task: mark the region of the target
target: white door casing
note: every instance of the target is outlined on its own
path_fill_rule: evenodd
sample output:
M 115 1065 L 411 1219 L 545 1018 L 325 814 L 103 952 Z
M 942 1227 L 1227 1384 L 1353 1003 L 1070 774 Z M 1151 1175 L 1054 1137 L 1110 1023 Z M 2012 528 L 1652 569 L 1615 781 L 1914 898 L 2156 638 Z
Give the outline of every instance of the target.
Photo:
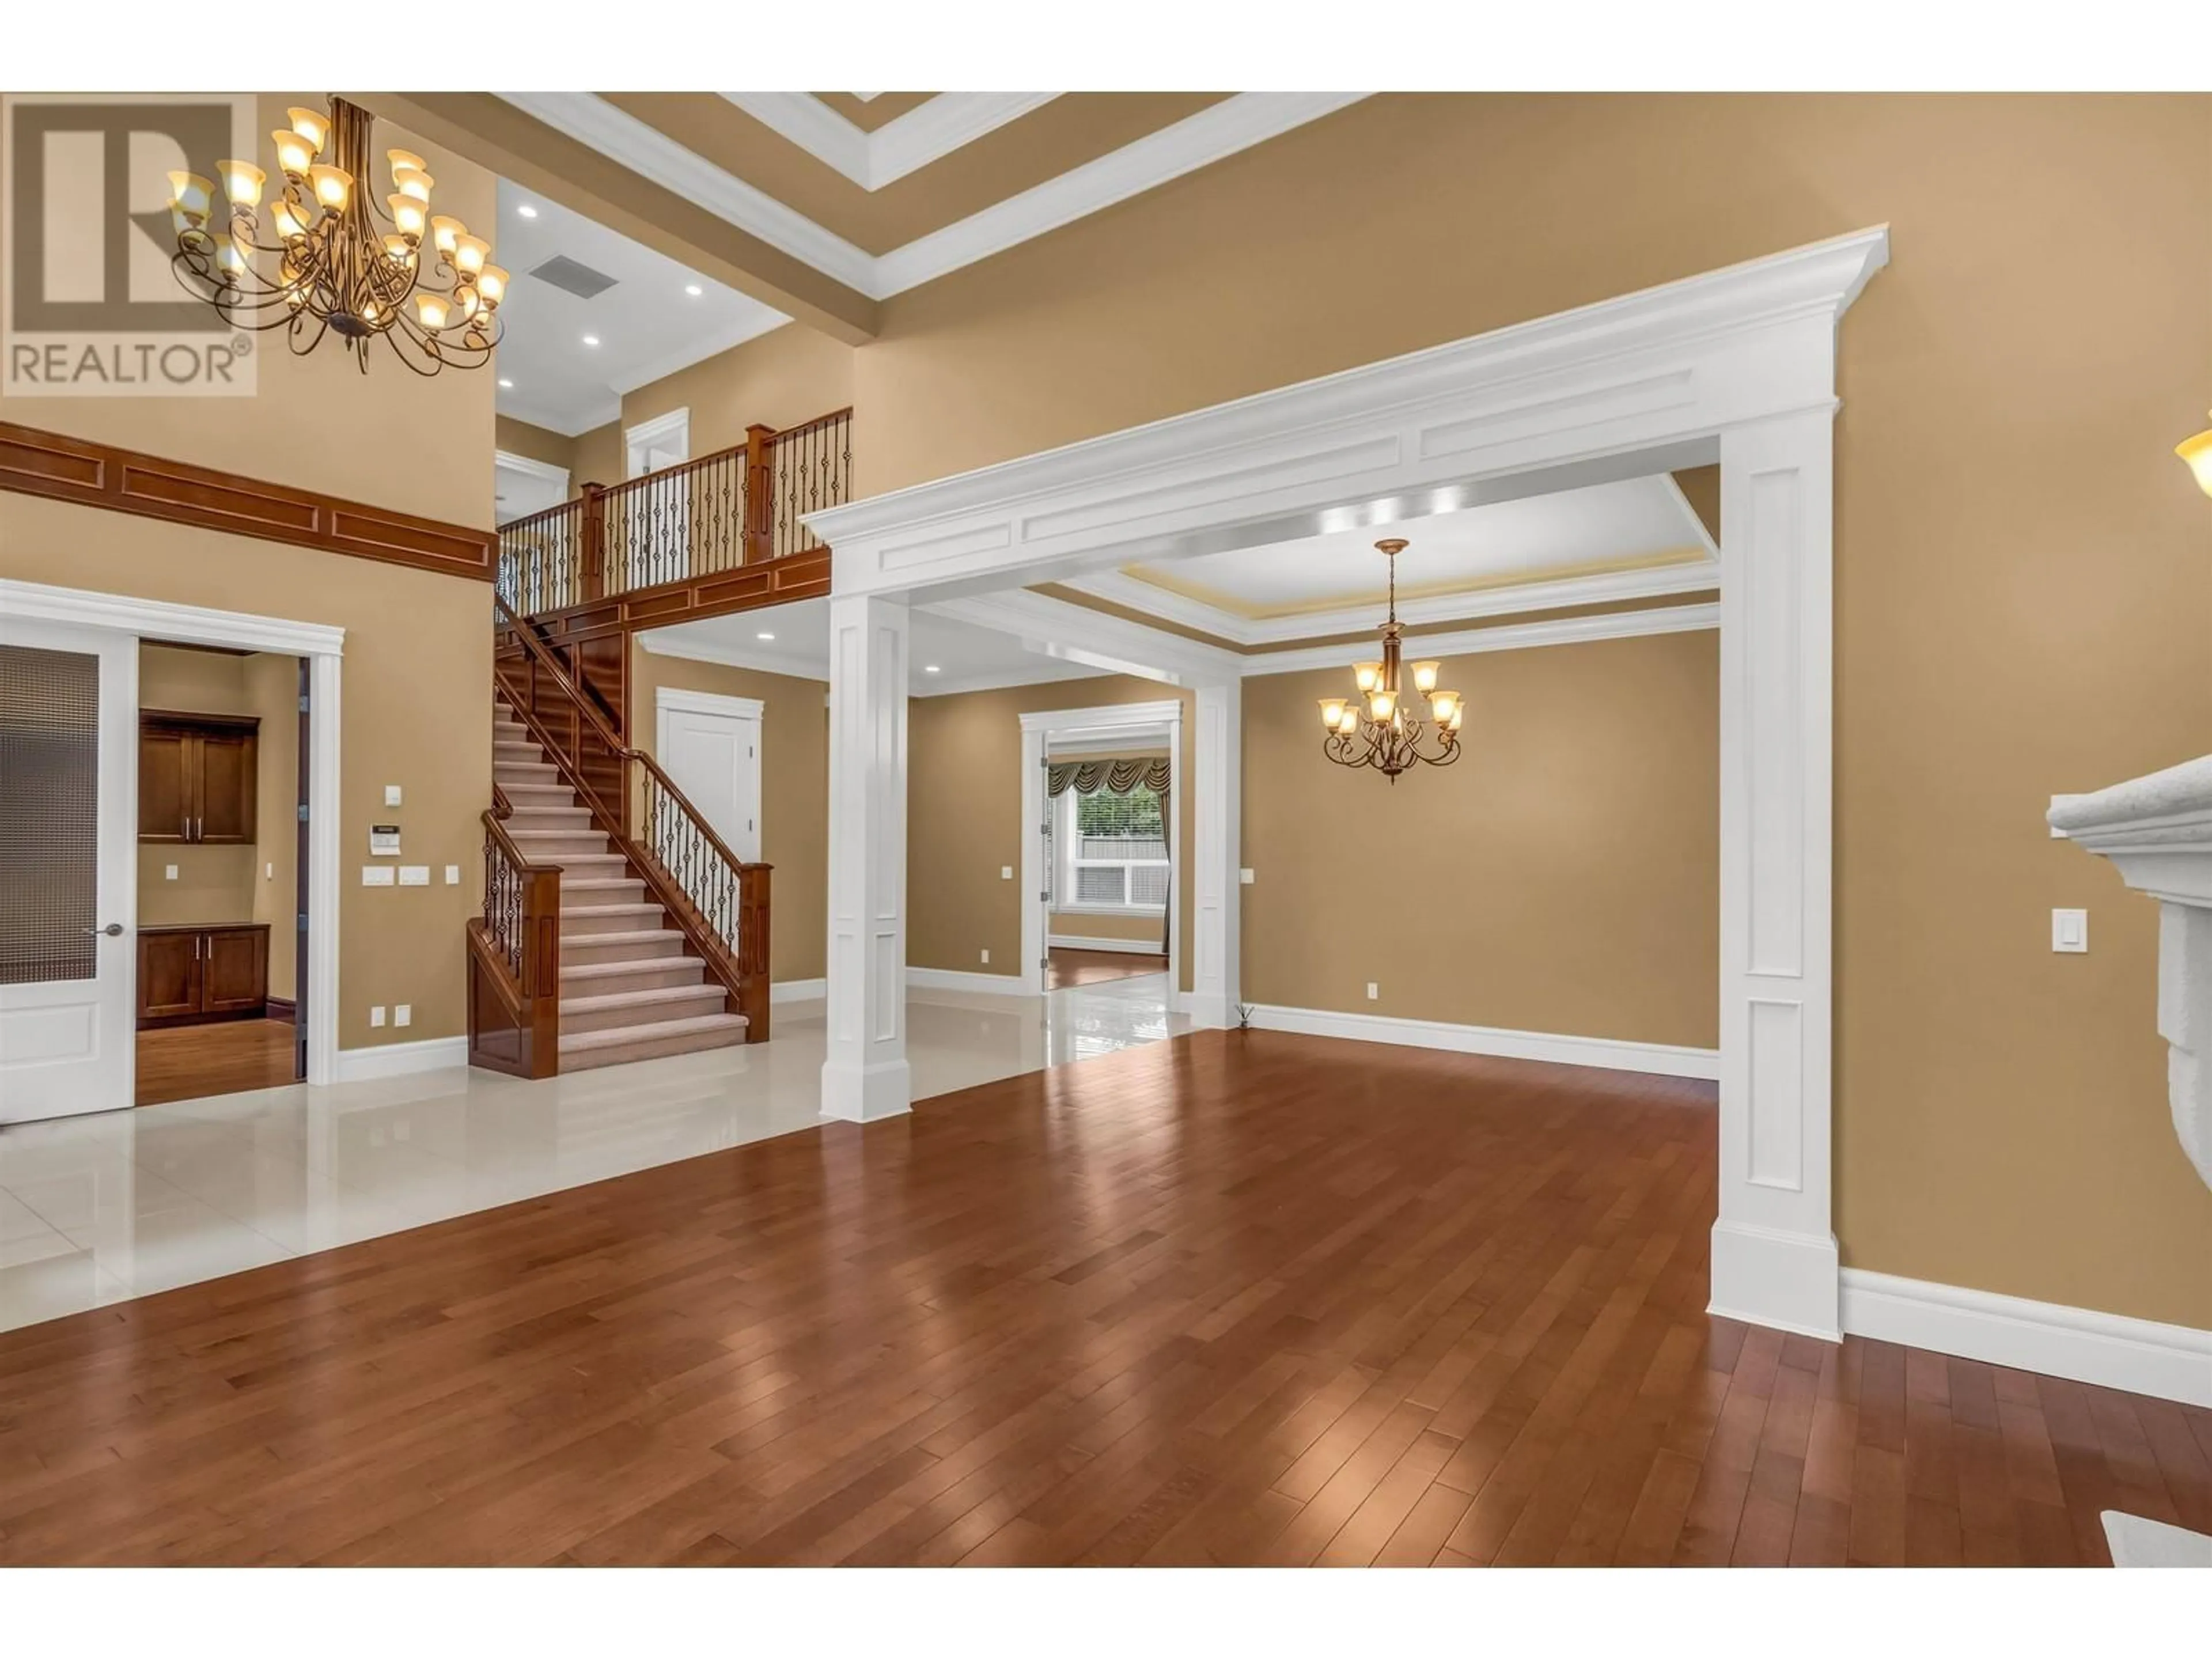
M 137 643 L 141 638 L 277 653 L 307 658 L 310 672 L 308 887 L 309 923 L 306 959 L 308 1084 L 321 1085 L 338 1081 L 340 793 L 343 628 L 0 578 L 0 616 L 11 623 L 51 623 L 83 629 L 127 641 L 135 672 Z M 131 868 L 136 872 L 136 709 L 133 706 L 129 750 Z M 129 944 L 135 1017 L 135 939 L 125 933 Z M 132 926 L 136 916 L 103 917 Z
M 0 615 L 0 646 L 63 653 L 91 662 L 96 686 L 94 845 L 48 849 L 55 859 L 91 858 L 96 893 L 90 914 L 66 920 L 91 932 L 90 975 L 0 985 L 0 1125 L 131 1107 L 135 1066 L 137 771 L 137 641 L 127 634 Z M 33 781 L 0 779 L 0 811 L 21 820 L 27 804 L 7 798 Z
M 656 691 L 656 759 L 732 850 L 748 862 L 760 860 L 762 809 L 760 762 L 763 706 L 761 700 L 695 692 L 664 687 Z
M 1713 1312 L 1828 1339 L 1839 1334 L 1838 1257 L 1832 1231 L 1832 452 L 1839 319 L 1888 258 L 1887 228 L 1879 227 L 1428 349 L 805 516 L 833 552 L 833 605 L 927 602 L 935 610 L 1134 561 L 1166 562 L 1235 541 L 1255 546 L 1364 522 L 1398 521 L 1516 495 L 1719 462 L 1723 483 L 1720 1196 L 1711 1261 Z M 1201 913 L 1194 939 L 1200 994 L 1236 1002 L 1236 825 L 1201 822 L 1191 865 Z M 1237 727 L 1234 696 L 1200 688 L 1200 757 L 1218 719 L 1224 739 Z M 903 769 L 857 810 L 903 811 Z M 1207 909 L 1209 872 L 1219 871 L 1219 906 Z
M 495 452 L 495 518 L 502 526 L 556 506 L 568 499 L 570 477 L 567 469 L 502 451 Z

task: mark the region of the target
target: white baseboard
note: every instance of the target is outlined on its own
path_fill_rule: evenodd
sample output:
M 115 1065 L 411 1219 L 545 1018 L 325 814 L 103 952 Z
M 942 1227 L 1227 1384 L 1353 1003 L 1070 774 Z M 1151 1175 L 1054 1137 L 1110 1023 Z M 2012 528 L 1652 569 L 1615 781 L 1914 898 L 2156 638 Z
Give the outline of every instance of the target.
M 2205 1407 L 2212 1407 L 2212 1332 L 1856 1269 L 1841 1272 L 1841 1322 L 1846 1333 Z
M 826 978 L 772 981 L 770 1000 L 772 1006 L 791 1002 L 817 1000 L 826 997 Z
M 908 966 L 906 969 L 906 984 L 908 989 L 926 989 L 1012 995 L 1026 994 L 1019 975 L 1004 975 Z
M 1105 951 L 1123 954 L 1165 956 L 1157 939 L 1151 940 L 1058 934 L 1049 935 L 1048 948 Z
M 1250 1022 L 1254 1027 L 1346 1039 L 1703 1079 L 1718 1079 L 1718 1050 L 1605 1038 L 1577 1036 L 1342 1012 L 1255 1005 Z
M 335 1080 L 342 1084 L 468 1066 L 468 1043 L 465 1036 L 339 1050 L 336 1057 Z

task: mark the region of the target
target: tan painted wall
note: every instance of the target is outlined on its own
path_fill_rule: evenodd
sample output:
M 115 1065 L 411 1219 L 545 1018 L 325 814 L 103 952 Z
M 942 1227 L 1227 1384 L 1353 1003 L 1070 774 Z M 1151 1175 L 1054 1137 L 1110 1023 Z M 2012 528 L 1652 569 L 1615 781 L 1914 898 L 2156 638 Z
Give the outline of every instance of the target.
M 909 703 L 908 902 L 908 962 L 914 966 L 1005 975 L 1019 973 L 1021 917 L 1021 713 L 1181 698 L 1184 705 L 1185 769 L 1194 767 L 1194 697 L 1157 682 L 1121 676 L 1107 676 L 1003 690 L 912 699 Z M 1194 832 L 1190 790 L 1176 789 L 1179 846 L 1188 849 Z M 1189 883 L 1181 883 L 1176 925 L 1187 939 L 1191 918 Z M 1191 952 L 1182 951 L 1182 985 L 1188 989 Z M 1011 881 L 1000 875 L 1010 865 L 1017 874 Z M 992 953 L 988 965 L 979 959 L 984 948 Z
M 571 495 L 574 495 L 582 481 L 576 475 L 578 440 L 506 415 L 495 416 L 495 441 L 498 450 L 568 471 Z
M 1243 991 L 1248 1001 L 1707 1048 L 1718 1045 L 1718 635 L 1703 631 L 1445 659 L 1443 681 L 1469 700 L 1464 754 L 1448 769 L 1424 769 L 1392 784 L 1373 771 L 1347 772 L 1323 757 L 1316 699 L 1350 690 L 1344 671 L 1261 677 L 1245 682 L 1243 855 L 1256 878 L 1243 891 Z
M 624 394 L 621 425 L 628 428 L 682 407 L 690 409 L 690 451 L 694 459 L 744 442 L 747 426 L 757 422 L 781 428 L 793 426 L 853 404 L 854 350 L 797 324 L 787 325 L 684 370 Z
M 662 686 L 762 701 L 762 857 L 775 868 L 771 878 L 770 967 L 774 981 L 818 979 L 826 973 L 826 880 L 829 736 L 826 683 L 652 653 L 632 644 L 629 725 L 632 743 L 651 753 L 655 750 L 657 695 Z
M 480 909 L 482 812 L 489 801 L 489 585 L 13 495 L 0 497 L 0 575 L 345 627 L 342 726 L 341 1047 L 461 1036 L 463 924 Z M 306 358 L 294 358 L 276 335 L 264 336 L 257 395 L 239 398 L 0 398 L 0 417 L 479 527 L 492 525 L 493 376 L 488 370 L 417 378 L 394 360 L 373 361 L 366 376 L 331 341 Z M 380 122 L 374 145 L 419 150 L 437 180 L 437 205 L 481 228 L 495 224 L 494 181 L 484 171 Z M 408 861 L 433 866 L 433 886 L 365 890 L 357 884 L 370 822 L 401 822 Z M 368 1006 L 412 1003 L 412 1026 L 369 1028 Z M 299 94 L 264 94 L 260 127 L 276 127 Z M 403 784 L 407 805 L 384 809 L 381 787 Z M 460 885 L 442 884 L 446 863 L 462 867 Z
M 2046 797 L 2136 775 L 2212 748 L 2212 589 L 2205 504 L 2169 450 L 2203 423 L 2212 328 L 2203 286 L 2212 253 L 2212 98 L 2187 97 L 1391 97 L 1376 98 L 884 303 L 882 338 L 858 354 L 854 386 L 866 485 L 882 491 L 1493 328 L 1884 222 L 1893 257 L 1842 324 L 1837 481 L 1837 1228 L 1851 1266 L 2212 1328 L 2212 1204 L 2167 1122 L 2164 1046 L 2154 1031 L 2154 916 L 2103 864 L 2046 836 Z M 2050 908 L 2090 908 L 2094 948 L 2084 957 L 2048 951 Z
M 341 735 L 341 1047 L 463 1035 L 462 927 L 481 908 L 482 812 L 489 801 L 490 591 L 488 584 L 20 496 L 0 498 L 0 575 L 345 627 Z M 432 866 L 434 884 L 427 888 L 362 888 L 358 882 L 372 822 L 401 823 L 406 862 Z M 368 1027 L 368 1006 L 411 1003 L 411 1028 Z M 382 805 L 384 784 L 401 784 L 406 805 L 396 809 Z M 444 885 L 442 866 L 459 864 L 462 884 Z
M 589 430 L 574 439 L 575 459 L 571 477 L 572 486 L 580 488 L 583 483 L 592 482 L 611 486 L 625 481 L 625 451 L 619 421 Z

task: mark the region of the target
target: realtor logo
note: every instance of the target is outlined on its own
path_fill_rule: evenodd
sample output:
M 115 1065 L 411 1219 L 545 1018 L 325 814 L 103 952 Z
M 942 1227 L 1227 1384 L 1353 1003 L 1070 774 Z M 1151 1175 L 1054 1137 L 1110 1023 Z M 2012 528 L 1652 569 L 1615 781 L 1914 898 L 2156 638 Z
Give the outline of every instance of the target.
M 179 168 L 213 178 L 218 159 L 252 155 L 256 105 L 252 94 L 71 94 L 0 95 L 0 396 L 248 396 L 255 390 L 255 343 L 179 282 L 170 264 L 175 247 L 167 173 Z

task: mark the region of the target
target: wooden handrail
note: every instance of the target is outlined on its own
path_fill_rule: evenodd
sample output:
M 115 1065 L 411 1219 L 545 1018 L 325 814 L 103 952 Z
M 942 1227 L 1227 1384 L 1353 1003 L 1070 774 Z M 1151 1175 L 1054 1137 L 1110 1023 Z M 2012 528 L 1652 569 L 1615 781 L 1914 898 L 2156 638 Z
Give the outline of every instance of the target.
M 562 866 L 532 860 L 515 842 L 502 820 L 513 809 L 503 792 L 495 785 L 495 805 L 480 815 L 486 837 L 484 915 L 469 924 L 469 1048 L 471 1063 L 532 1078 L 550 1077 L 557 1073 Z
M 545 676 L 574 718 L 622 771 L 617 799 L 610 804 L 583 770 L 580 750 L 574 757 L 526 698 L 516 698 L 514 710 L 598 818 L 680 924 L 695 917 L 697 926 L 684 926 L 687 936 L 749 1018 L 749 1041 L 765 1040 L 769 1017 L 766 890 L 770 865 L 740 859 L 715 832 L 693 803 L 652 756 L 625 743 L 603 718 L 556 657 L 495 590 L 495 610 L 536 668 Z M 635 763 L 665 795 L 696 836 L 731 871 L 739 898 L 736 941 L 726 941 L 714 935 L 708 917 L 660 857 L 659 850 L 638 840 L 630 824 L 632 791 L 627 768 Z

